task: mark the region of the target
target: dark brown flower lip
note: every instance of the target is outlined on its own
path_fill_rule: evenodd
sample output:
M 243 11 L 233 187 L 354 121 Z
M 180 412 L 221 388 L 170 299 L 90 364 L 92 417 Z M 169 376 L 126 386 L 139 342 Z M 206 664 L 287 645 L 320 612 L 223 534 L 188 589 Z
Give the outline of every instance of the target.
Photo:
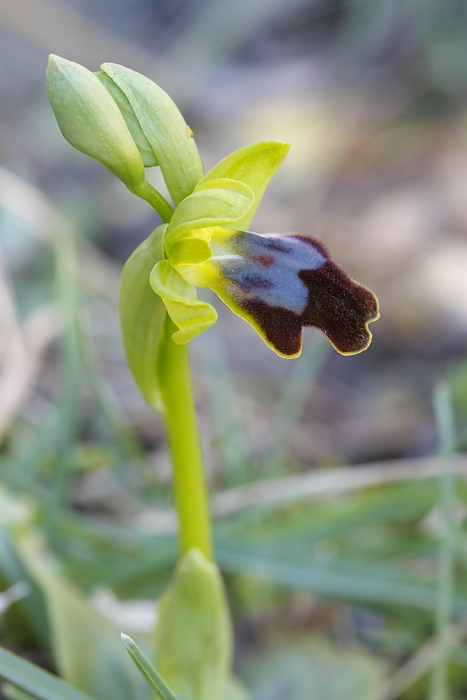
M 365 350 L 371 343 L 372 335 L 368 328 L 369 323 L 376 321 L 379 317 L 379 301 L 372 292 L 355 281 L 336 264 L 330 258 L 329 252 L 323 244 L 315 238 L 301 234 L 286 234 L 283 238 L 289 241 L 295 239 L 310 246 L 310 251 L 315 257 L 317 250 L 324 258 L 323 264 L 318 267 L 307 268 L 305 258 L 303 268 L 298 270 L 296 274 L 306 287 L 307 299 L 305 306 L 300 313 L 280 305 L 271 305 L 261 298 L 260 285 L 245 284 L 243 288 L 238 290 L 237 302 L 275 351 L 285 357 L 295 357 L 301 353 L 302 327 L 313 327 L 322 331 L 327 337 L 338 352 L 344 355 L 356 354 Z M 281 243 L 281 237 L 274 239 L 268 238 L 268 251 L 276 250 L 285 253 L 286 249 Z

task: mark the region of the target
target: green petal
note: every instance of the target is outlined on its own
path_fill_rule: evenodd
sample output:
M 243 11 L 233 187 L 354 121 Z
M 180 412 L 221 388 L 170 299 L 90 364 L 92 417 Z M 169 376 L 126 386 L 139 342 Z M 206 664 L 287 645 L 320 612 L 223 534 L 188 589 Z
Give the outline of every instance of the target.
M 155 230 L 148 239 L 137 248 L 124 266 L 121 279 L 120 304 L 121 327 L 128 364 L 136 383 L 147 402 L 157 410 L 163 411 L 163 404 L 158 379 L 158 360 L 163 333 L 164 322 L 166 318 L 166 309 L 161 299 L 152 289 L 149 280 L 154 263 L 164 258 L 164 237 L 167 225 L 162 225 Z
M 76 63 L 51 55 L 49 59 L 47 74 L 47 94 L 62 134 L 71 145 L 87 155 L 99 161 L 115 174 L 132 192 L 145 182 L 144 165 L 137 147 L 117 105 L 100 81 L 92 72 Z
M 129 101 L 140 126 L 157 158 L 168 189 L 173 200 L 176 205 L 192 192 L 204 173 L 200 157 L 190 129 L 172 99 L 158 86 L 143 75 L 117 64 L 105 63 L 101 67 L 104 71 L 124 93 Z
M 111 96 L 117 105 L 122 115 L 134 141 L 139 151 L 145 167 L 153 167 L 159 165 L 156 156 L 139 123 L 129 101 L 123 92 L 109 77 L 105 72 L 99 71 L 94 75 L 99 79 Z
M 212 168 L 201 180 L 197 189 L 209 182 L 221 178 L 225 178 L 240 181 L 249 186 L 255 195 L 254 205 L 248 211 L 237 223 L 236 227 L 240 230 L 248 229 L 265 190 L 271 179 L 283 161 L 289 150 L 289 144 L 278 142 L 261 142 L 242 148 L 229 155 Z
M 227 179 L 216 179 L 200 185 L 193 194 L 188 197 L 178 206 L 173 215 L 167 231 L 166 246 L 167 253 L 170 257 L 171 246 L 186 233 L 193 230 L 219 226 L 232 225 L 243 218 L 253 205 L 254 201 L 254 194 L 250 187 L 241 182 Z
M 173 341 L 178 344 L 183 344 L 188 342 L 215 323 L 217 319 L 217 312 L 210 304 L 200 301 L 196 297 L 196 289 L 185 282 L 181 276 L 175 271 L 167 260 L 162 260 L 154 266 L 150 276 L 150 283 L 153 289 L 162 299 L 170 317 L 179 329 L 172 337 Z

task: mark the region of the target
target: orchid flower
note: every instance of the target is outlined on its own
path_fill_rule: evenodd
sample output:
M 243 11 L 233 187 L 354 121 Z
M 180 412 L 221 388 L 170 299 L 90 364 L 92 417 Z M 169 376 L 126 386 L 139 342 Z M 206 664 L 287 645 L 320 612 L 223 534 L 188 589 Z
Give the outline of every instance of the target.
M 278 355 L 291 358 L 300 355 L 302 328 L 308 325 L 320 329 L 341 354 L 355 354 L 367 348 L 372 338 L 367 326 L 378 317 L 378 299 L 336 265 L 322 243 L 306 233 L 255 233 L 248 230 L 266 188 L 290 148 L 282 142 L 261 142 L 232 153 L 205 174 L 191 131 L 172 99 L 157 85 L 140 74 L 118 65 L 106 63 L 97 75 L 74 63 L 51 55 L 47 80 L 48 96 L 63 135 L 74 147 L 105 165 L 136 195 L 148 201 L 164 222 L 133 252 L 122 271 L 120 302 L 121 325 L 129 368 L 145 399 L 164 416 L 174 473 L 174 497 L 179 520 L 181 562 L 163 599 L 156 633 L 158 666 L 166 683 L 185 697 L 225 700 L 229 688 L 232 632 L 222 579 L 215 564 L 200 442 L 190 378 L 187 342 L 216 322 L 217 314 L 213 306 L 197 298 L 196 287 L 209 287 L 237 314 L 246 320 Z M 173 205 L 147 181 L 145 172 L 148 167 L 160 167 Z
M 287 154 L 289 145 L 279 142 L 261 142 L 232 153 L 205 174 L 190 128 L 169 96 L 154 83 L 136 72 L 115 64 L 103 64 L 101 73 L 94 74 L 75 63 L 51 56 L 48 72 L 48 93 L 63 135 L 72 145 L 106 165 L 134 193 L 150 202 L 165 221 L 133 254 L 123 270 L 120 307 L 123 333 L 129 366 L 145 398 L 156 408 L 161 408 L 161 396 L 154 370 L 166 313 L 177 327 L 172 336 L 174 343 L 184 344 L 212 325 L 218 317 L 212 305 L 197 299 L 196 287 L 209 287 L 237 314 L 246 320 L 278 355 L 289 358 L 300 356 L 302 328 L 310 325 L 322 331 L 339 353 L 347 355 L 364 351 L 372 341 L 368 325 L 379 317 L 378 301 L 371 291 L 351 279 L 331 258 L 323 243 L 305 233 L 255 233 L 248 230 L 266 187 Z M 145 168 L 159 165 L 176 210 L 146 181 Z
M 358 353 L 367 348 L 372 339 L 367 325 L 378 317 L 378 301 L 371 292 L 354 281 L 330 259 L 328 251 L 320 241 L 306 234 L 255 233 L 237 228 L 238 221 L 249 224 L 249 211 L 257 200 L 254 193 L 245 181 L 209 179 L 205 176 L 192 194 L 179 205 L 164 233 L 166 258 L 155 264 L 150 276 L 151 287 L 163 300 L 169 314 L 179 329 L 173 336 L 174 342 L 185 343 L 216 321 L 216 313 L 211 306 L 195 299 L 193 287 L 209 287 L 237 314 L 250 323 L 263 339 L 279 356 L 292 358 L 301 354 L 302 327 L 311 326 L 322 330 L 339 353 L 348 355 Z M 224 202 L 230 208 L 234 200 L 236 209 L 234 215 L 208 217 L 214 196 L 217 213 Z M 284 150 L 283 144 L 256 144 L 255 149 Z

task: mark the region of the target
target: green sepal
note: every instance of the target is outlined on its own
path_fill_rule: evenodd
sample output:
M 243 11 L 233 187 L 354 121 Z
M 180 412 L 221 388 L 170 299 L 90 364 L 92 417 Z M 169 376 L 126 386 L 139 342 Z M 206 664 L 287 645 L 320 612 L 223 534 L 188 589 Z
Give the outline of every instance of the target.
M 273 141 L 271 142 L 261 142 L 241 148 L 229 155 L 212 168 L 201 180 L 198 184 L 197 189 L 209 182 L 221 178 L 226 178 L 240 181 L 250 187 L 255 196 L 254 204 L 236 224 L 237 230 L 244 230 L 248 229 L 266 188 L 275 173 L 285 158 L 290 148 L 289 144 Z
M 162 260 L 153 267 L 150 276 L 150 284 L 155 293 L 161 297 L 170 317 L 179 329 L 172 336 L 172 340 L 180 345 L 188 342 L 215 323 L 217 319 L 217 313 L 211 305 L 196 298 L 196 289 L 191 285 L 187 284 L 181 276 L 171 265 L 168 260 Z
M 76 63 L 51 54 L 47 70 L 47 94 L 62 134 L 71 145 L 85 154 L 99 161 L 118 177 L 132 192 L 146 183 L 143 161 L 118 106 L 99 79 L 90 71 Z
M 249 186 L 241 182 L 225 178 L 221 178 L 200 184 L 193 194 L 184 199 L 174 212 L 167 230 L 166 250 L 170 259 L 171 246 L 186 233 L 190 231 L 209 227 L 224 226 L 231 226 L 241 220 L 252 207 L 255 200 L 255 195 Z
M 138 149 L 145 167 L 153 167 L 158 165 L 157 159 L 139 123 L 128 99 L 121 89 L 117 86 L 105 72 L 100 71 L 95 73 L 96 77 L 100 80 L 117 105 L 133 138 Z
M 186 554 L 178 566 L 173 579 L 162 598 L 155 636 L 156 640 L 156 664 L 158 671 L 174 692 L 192 700 L 224 700 L 228 683 L 232 644 L 232 633 L 227 603 L 221 577 L 218 568 L 204 557 L 199 550 L 193 549 Z
M 100 67 L 123 92 L 129 101 L 142 130 L 156 156 L 171 197 L 176 205 L 192 192 L 204 173 L 202 163 L 191 131 L 172 99 L 157 85 L 143 75 L 117 64 L 105 63 Z
M 157 410 L 163 411 L 163 404 L 158 381 L 158 361 L 161 343 L 163 339 L 163 329 L 166 316 L 166 308 L 161 298 L 155 294 L 150 284 L 150 274 L 155 263 L 164 259 L 164 237 L 167 225 L 161 225 L 135 250 L 124 266 L 121 278 L 120 299 L 119 303 L 122 331 L 127 360 L 135 382 L 148 403 Z

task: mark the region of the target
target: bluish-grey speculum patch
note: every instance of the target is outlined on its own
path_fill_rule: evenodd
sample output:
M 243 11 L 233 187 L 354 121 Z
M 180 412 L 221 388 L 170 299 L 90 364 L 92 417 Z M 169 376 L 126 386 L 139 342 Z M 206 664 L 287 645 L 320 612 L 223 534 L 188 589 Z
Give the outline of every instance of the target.
M 306 285 L 298 275 L 303 268 L 314 270 L 323 266 L 327 259 L 311 240 L 290 235 L 258 234 L 251 232 L 237 232 L 228 242 L 233 254 L 229 255 L 221 254 L 218 259 L 223 276 L 235 283 L 249 298 L 254 297 L 272 307 L 280 307 L 299 315 L 303 313 L 307 305 L 309 293 Z M 216 257 L 216 244 L 213 240 L 212 247 Z
M 281 355 L 294 356 L 300 352 L 302 327 L 307 326 L 315 327 L 324 332 L 338 351 L 344 354 L 355 354 L 369 346 L 371 335 L 366 325 L 379 316 L 377 299 L 369 290 L 355 282 L 337 265 L 332 261 L 324 245 L 315 238 L 301 234 L 257 234 L 250 232 L 235 232 L 228 240 L 211 242 L 214 255 L 213 261 L 217 264 L 225 281 L 228 293 L 262 330 L 268 341 Z

